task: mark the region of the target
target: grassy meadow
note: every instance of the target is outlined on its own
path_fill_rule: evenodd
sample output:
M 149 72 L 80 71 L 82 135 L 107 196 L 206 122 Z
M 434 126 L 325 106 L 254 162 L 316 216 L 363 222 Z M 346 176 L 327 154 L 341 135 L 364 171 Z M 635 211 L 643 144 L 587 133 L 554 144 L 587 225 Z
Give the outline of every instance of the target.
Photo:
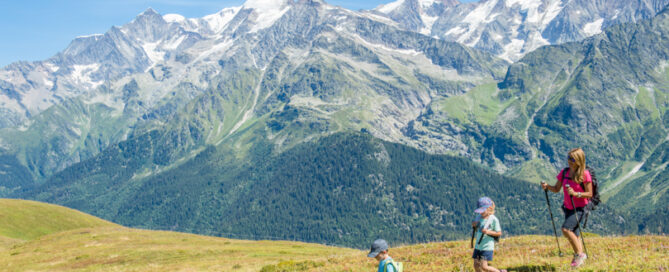
M 663 236 L 598 237 L 586 236 L 586 246 L 590 255 L 584 266 L 577 270 L 571 269 L 570 264 L 572 253 L 565 238 L 560 238 L 560 244 L 564 257 L 559 256 L 554 236 L 524 236 L 503 238 L 496 246 L 494 261 L 489 264 L 499 269 L 506 269 L 510 271 L 669 271 L 669 237 Z M 395 249 L 391 248 L 390 255 L 397 261 L 403 262 L 405 271 L 474 271 L 471 256 L 473 250 L 469 248 L 469 241 L 453 241 L 421 244 L 399 247 Z M 328 260 L 319 268 L 305 271 L 375 271 L 376 263 L 371 259 L 359 255 L 354 258 L 341 258 Z
M 366 251 L 287 241 L 247 241 L 172 232 L 142 230 L 127 228 L 63 207 L 30 201 L 0 199 L 0 271 L 258 271 L 267 272 L 290 271 L 376 271 L 376 260 L 366 257 Z M 587 236 L 586 244 L 591 256 L 580 271 L 669 271 L 669 238 L 664 236 L 603 237 Z M 492 265 L 512 271 L 569 271 L 570 251 L 565 239 L 559 239 L 565 257 L 559 257 L 553 236 L 522 236 L 504 238 L 498 245 Z M 452 241 L 393 247 L 389 253 L 398 261 L 404 262 L 405 271 L 473 271 L 469 241 Z

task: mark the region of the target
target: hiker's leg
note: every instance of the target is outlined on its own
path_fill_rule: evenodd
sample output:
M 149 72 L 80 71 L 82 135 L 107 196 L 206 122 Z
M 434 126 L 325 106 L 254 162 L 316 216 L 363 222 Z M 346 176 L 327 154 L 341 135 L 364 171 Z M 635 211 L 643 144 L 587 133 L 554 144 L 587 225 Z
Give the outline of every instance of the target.
M 575 233 L 567 229 L 563 228 L 562 229 L 563 235 L 567 238 L 570 243 L 575 254 L 579 254 L 582 253 L 582 245 L 578 237 Z
M 499 270 L 493 267 L 488 265 L 488 261 L 484 260 L 481 260 L 480 262 L 481 266 L 481 270 L 483 271 L 490 272 L 499 272 Z
M 480 263 L 479 260 L 475 259 L 474 260 L 474 266 L 475 272 L 482 272 L 480 267 Z

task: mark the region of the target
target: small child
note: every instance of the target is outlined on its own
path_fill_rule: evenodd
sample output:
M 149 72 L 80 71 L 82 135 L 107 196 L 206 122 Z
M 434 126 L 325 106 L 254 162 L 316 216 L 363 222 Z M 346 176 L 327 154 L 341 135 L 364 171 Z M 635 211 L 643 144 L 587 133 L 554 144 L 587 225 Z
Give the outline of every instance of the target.
M 382 239 L 378 239 L 372 243 L 370 252 L 367 256 L 371 258 L 375 258 L 378 262 L 379 260 L 378 272 L 402 272 L 402 265 L 395 262 L 392 259 L 388 254 L 388 249 L 389 249 L 388 245 L 386 241 Z
M 479 214 L 472 224 L 477 230 L 475 237 L 477 238 L 473 255 L 474 263 L 474 268 L 476 272 L 484 271 L 497 272 L 499 271 L 506 272 L 506 270 L 500 270 L 487 264 L 493 260 L 495 238 L 502 236 L 502 230 L 498 219 L 494 215 L 495 204 L 489 197 L 482 197 L 478 199 L 478 208 L 474 211 Z

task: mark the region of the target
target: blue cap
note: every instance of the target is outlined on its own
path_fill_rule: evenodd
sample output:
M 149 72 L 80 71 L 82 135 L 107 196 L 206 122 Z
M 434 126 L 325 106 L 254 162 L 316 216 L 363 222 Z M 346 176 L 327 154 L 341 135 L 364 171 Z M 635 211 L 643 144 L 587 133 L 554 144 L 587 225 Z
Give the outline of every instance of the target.
M 382 239 L 377 239 L 372 243 L 370 252 L 367 256 L 371 258 L 372 258 L 376 257 L 379 253 L 383 251 L 388 250 L 388 245 L 386 241 Z
M 485 210 L 491 206 L 492 206 L 493 202 L 489 197 L 482 197 L 478 199 L 477 203 L 478 207 L 475 211 L 475 212 L 480 214 L 484 212 Z

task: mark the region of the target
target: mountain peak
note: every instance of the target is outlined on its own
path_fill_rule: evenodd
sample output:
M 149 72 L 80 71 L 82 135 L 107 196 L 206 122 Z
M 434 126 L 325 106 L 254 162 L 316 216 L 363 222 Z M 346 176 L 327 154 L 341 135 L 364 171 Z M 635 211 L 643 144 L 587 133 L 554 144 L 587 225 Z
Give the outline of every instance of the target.
M 148 15 L 150 16 L 155 15 L 159 15 L 159 13 L 152 8 L 150 7 L 146 9 L 146 10 L 139 14 L 139 16 L 144 16 Z

